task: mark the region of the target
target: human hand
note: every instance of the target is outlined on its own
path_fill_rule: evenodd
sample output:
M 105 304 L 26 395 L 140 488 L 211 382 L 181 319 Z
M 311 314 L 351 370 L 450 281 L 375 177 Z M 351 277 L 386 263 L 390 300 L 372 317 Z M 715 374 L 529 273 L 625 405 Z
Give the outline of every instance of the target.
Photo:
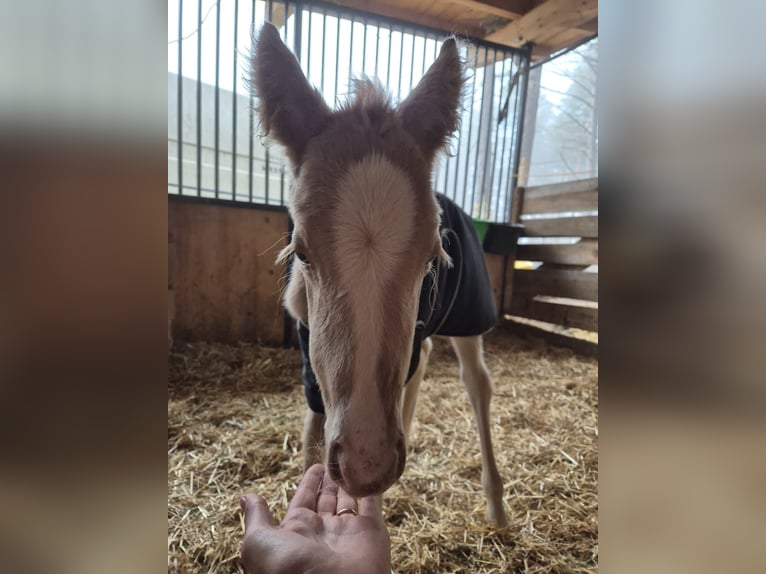
M 252 574 L 294 574 L 308 572 L 319 574 L 330 573 L 390 573 L 389 536 L 381 515 L 380 497 L 376 496 L 359 499 L 358 515 L 349 512 L 338 516 L 337 511 L 348 508 L 357 509 L 357 502 L 325 474 L 323 466 L 317 463 L 307 471 L 298 487 L 281 524 L 277 525 L 264 498 L 248 493 L 240 499 L 245 519 L 245 534 L 241 548 L 241 556 L 245 569 Z

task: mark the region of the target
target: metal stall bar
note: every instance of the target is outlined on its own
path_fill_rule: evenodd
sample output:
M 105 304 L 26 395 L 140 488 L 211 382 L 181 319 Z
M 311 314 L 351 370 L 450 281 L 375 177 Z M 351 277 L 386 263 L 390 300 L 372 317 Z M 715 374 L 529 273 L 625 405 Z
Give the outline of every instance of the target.
M 326 19 L 327 15 L 325 11 L 322 15 L 322 43 L 321 58 L 320 79 L 321 91 L 324 99 L 325 77 L 325 69 L 326 47 Z
M 280 165 L 280 198 L 279 205 L 285 205 L 285 167 L 284 162 Z M 285 0 L 284 6 L 285 45 L 289 45 L 289 28 L 288 24 L 289 14 L 289 2 Z
M 340 51 L 339 52 L 340 44 L 340 18 L 335 17 L 336 33 L 335 48 L 336 60 L 334 80 L 333 97 L 333 109 L 337 106 L 338 94 L 338 77 L 339 73 Z
M 506 112 L 504 120 L 503 137 L 503 143 L 500 158 L 500 168 L 498 171 L 498 183 L 497 192 L 495 195 L 495 203 L 494 218 L 496 222 L 500 212 L 500 190 L 502 189 L 504 180 L 505 156 L 506 146 L 508 131 L 508 127 L 510 120 Z M 508 98 L 513 87 L 512 79 L 514 71 L 514 57 L 510 57 L 510 68 L 508 76 L 509 93 L 505 95 Z M 505 69 L 503 72 L 503 82 L 505 77 Z M 504 99 L 501 92 L 501 101 L 504 101 Z
M 215 52 L 215 93 L 214 116 L 214 139 L 215 137 L 214 150 L 215 155 L 214 164 L 214 182 L 215 198 L 217 199 L 219 195 L 219 157 L 220 151 L 219 147 L 220 131 L 220 94 L 219 79 L 220 57 L 220 1 L 216 1 L 216 29 Z
M 486 206 L 486 210 L 479 216 L 485 219 L 490 219 L 491 215 L 491 206 L 492 190 L 495 189 L 495 183 L 497 151 L 499 142 L 500 112 L 498 111 L 497 119 L 495 121 L 495 127 L 494 142 L 492 156 L 492 160 L 490 163 L 490 175 L 489 198 Z M 498 102 L 502 102 L 502 85 L 505 75 L 506 54 L 502 52 L 502 69 L 500 79 L 500 90 Z M 493 64 L 493 68 L 497 68 L 497 59 L 498 51 L 495 49 Z M 482 193 L 482 206 L 484 206 L 484 196 Z M 495 74 L 495 82 L 497 82 L 497 77 Z
M 400 31 L 400 49 L 399 68 L 399 72 L 397 88 L 397 103 L 401 101 L 402 85 L 403 62 L 404 40 L 404 31 L 403 27 Z M 414 53 L 413 55 L 413 62 L 414 60 Z
M 348 76 L 349 82 L 349 86 L 347 86 L 347 91 L 350 91 L 351 76 L 353 68 L 353 51 L 354 35 L 355 19 L 353 14 L 350 19 L 350 29 L 349 52 L 349 65 L 348 67 L 349 71 Z
M 489 48 L 484 48 L 484 67 L 481 90 L 481 108 L 479 112 L 479 130 L 476 134 L 476 160 L 473 165 L 473 186 L 471 190 L 471 214 L 475 217 L 481 217 L 481 200 L 484 190 L 487 172 L 487 157 L 489 157 L 489 146 L 486 139 L 492 136 L 492 132 L 488 130 L 492 121 L 492 108 L 494 104 L 493 89 L 495 82 L 493 65 L 491 75 L 487 63 L 489 59 Z M 481 183 L 479 187 L 479 210 L 477 214 L 474 210 L 476 203 L 476 191 L 479 174 L 479 156 L 482 160 Z M 486 88 L 489 83 L 489 89 Z
M 238 41 L 238 30 L 237 23 L 239 14 L 239 10 L 238 6 L 239 0 L 234 0 L 234 28 L 233 43 L 234 47 L 233 64 L 232 117 L 232 200 L 236 200 L 236 184 L 237 174 L 236 167 L 237 145 L 236 141 L 237 131 L 237 61 L 238 53 L 237 49 Z
M 197 196 L 201 197 L 201 178 L 202 168 L 201 153 L 202 149 L 201 132 L 201 112 L 202 92 L 201 69 L 201 54 L 202 22 L 203 24 L 202 13 L 202 0 L 198 0 L 198 17 L 197 40 L 197 111 L 196 117 L 197 137 L 197 152 L 196 156 L 197 164 Z
M 478 61 L 478 52 L 474 64 L 474 71 L 472 75 L 471 100 L 469 119 L 469 125 L 466 146 L 466 154 L 465 167 L 460 205 L 463 210 L 465 210 L 465 204 L 466 192 L 468 181 L 468 174 L 471 151 L 471 142 L 473 122 L 476 79 L 477 71 L 475 66 Z M 457 188 L 455 191 L 457 197 Z
M 178 37 L 178 65 L 177 88 L 177 136 L 178 188 L 178 195 L 183 195 L 183 117 L 182 113 L 183 105 L 183 86 L 182 57 L 183 31 L 182 27 L 183 19 L 183 0 L 178 0 L 179 6 Z
M 505 203 L 503 212 L 508 212 L 510 209 L 510 199 L 512 192 L 512 179 L 514 171 L 513 159 L 515 148 L 514 149 L 515 136 L 518 126 L 516 119 L 516 115 L 518 108 L 521 87 L 520 78 L 522 71 L 522 62 L 520 58 L 514 78 L 516 90 L 514 96 L 514 103 L 511 128 L 511 135 L 509 139 L 510 144 L 509 149 L 509 161 L 507 175 L 504 180 L 505 186 L 505 193 L 504 197 Z M 507 221 L 507 217 L 503 216 L 503 221 Z
M 532 47 L 528 43 L 525 47 L 525 53 L 522 64 L 523 68 L 522 74 L 523 86 L 519 91 L 520 102 L 518 110 L 514 109 L 514 118 L 516 121 L 517 128 L 516 132 L 513 167 L 513 173 L 511 179 L 511 183 L 510 192 L 507 196 L 507 217 L 506 221 L 510 222 L 511 218 L 512 200 L 512 195 L 518 182 L 518 173 L 521 156 L 521 146 L 523 134 L 523 122 L 526 109 L 526 103 L 529 81 L 528 83 Z
M 270 150 L 267 145 L 264 152 L 265 163 L 264 180 L 264 203 L 268 205 L 270 196 Z M 270 23 L 273 19 L 273 0 L 268 0 L 267 5 L 267 14 L 266 18 Z
M 254 98 L 252 90 L 250 90 L 249 99 L 249 132 L 248 136 L 249 140 L 249 149 L 248 186 L 248 199 L 251 204 L 253 201 L 253 172 L 254 150 Z M 254 31 L 255 21 L 255 0 L 252 0 L 251 7 L 251 31 Z

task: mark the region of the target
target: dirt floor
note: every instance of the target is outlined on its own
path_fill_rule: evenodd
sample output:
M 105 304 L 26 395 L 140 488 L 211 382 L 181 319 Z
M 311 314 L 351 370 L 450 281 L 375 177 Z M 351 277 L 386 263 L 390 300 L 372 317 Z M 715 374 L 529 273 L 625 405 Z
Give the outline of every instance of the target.
M 598 469 L 597 362 L 533 339 L 522 339 L 504 330 L 496 330 L 485 338 L 486 358 L 495 382 L 492 418 L 496 458 L 506 486 L 504 500 L 511 525 L 500 531 L 485 524 L 478 438 L 466 393 L 459 382 L 457 364 L 448 341 L 437 341 L 419 399 L 407 465 L 401 480 L 384 495 L 384 512 L 391 536 L 394 571 L 402 573 L 497 572 L 596 572 L 598 559 L 597 486 Z M 302 474 L 300 436 L 305 405 L 300 382 L 300 358 L 297 351 L 241 344 L 235 346 L 179 343 L 171 354 L 168 394 L 168 572 L 242 572 L 237 559 L 243 526 L 237 500 L 243 492 L 257 492 L 266 498 L 280 518 Z

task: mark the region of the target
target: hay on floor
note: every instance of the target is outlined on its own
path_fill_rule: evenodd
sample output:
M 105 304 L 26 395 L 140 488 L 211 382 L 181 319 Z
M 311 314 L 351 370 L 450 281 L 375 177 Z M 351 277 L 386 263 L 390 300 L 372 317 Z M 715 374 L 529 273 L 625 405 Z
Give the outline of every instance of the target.
M 391 536 L 394 571 L 401 573 L 495 572 L 592 572 L 597 570 L 598 544 L 597 507 L 597 361 L 498 329 L 485 338 L 486 357 L 495 383 L 491 422 L 497 460 L 505 485 L 504 501 L 511 526 L 499 531 L 485 524 L 478 438 L 467 397 L 459 381 L 457 365 L 447 341 L 437 341 L 418 401 L 407 465 L 401 480 L 384 496 L 384 513 Z M 168 396 L 168 572 L 242 572 L 237 560 L 243 527 L 237 499 L 244 492 L 257 492 L 269 500 L 272 510 L 281 518 L 302 474 L 300 436 L 305 405 L 300 382 L 299 352 L 256 345 L 178 344 L 171 356 Z

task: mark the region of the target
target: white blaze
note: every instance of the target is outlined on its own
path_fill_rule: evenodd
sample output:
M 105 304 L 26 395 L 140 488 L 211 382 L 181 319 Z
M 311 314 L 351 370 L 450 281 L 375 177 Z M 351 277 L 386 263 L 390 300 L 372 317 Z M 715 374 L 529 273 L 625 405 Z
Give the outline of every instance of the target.
M 377 367 L 386 318 L 382 308 L 384 290 L 401 289 L 407 286 L 390 283 L 393 271 L 408 255 L 415 226 L 415 210 L 414 191 L 407 175 L 381 155 L 372 154 L 350 168 L 337 187 L 338 204 L 333 227 L 336 231 L 333 243 L 334 258 L 338 267 L 339 291 L 348 295 L 351 307 L 353 336 L 356 346 L 353 387 L 349 410 L 369 419 L 370 424 L 382 422 L 378 401 L 369 399 L 377 394 Z

